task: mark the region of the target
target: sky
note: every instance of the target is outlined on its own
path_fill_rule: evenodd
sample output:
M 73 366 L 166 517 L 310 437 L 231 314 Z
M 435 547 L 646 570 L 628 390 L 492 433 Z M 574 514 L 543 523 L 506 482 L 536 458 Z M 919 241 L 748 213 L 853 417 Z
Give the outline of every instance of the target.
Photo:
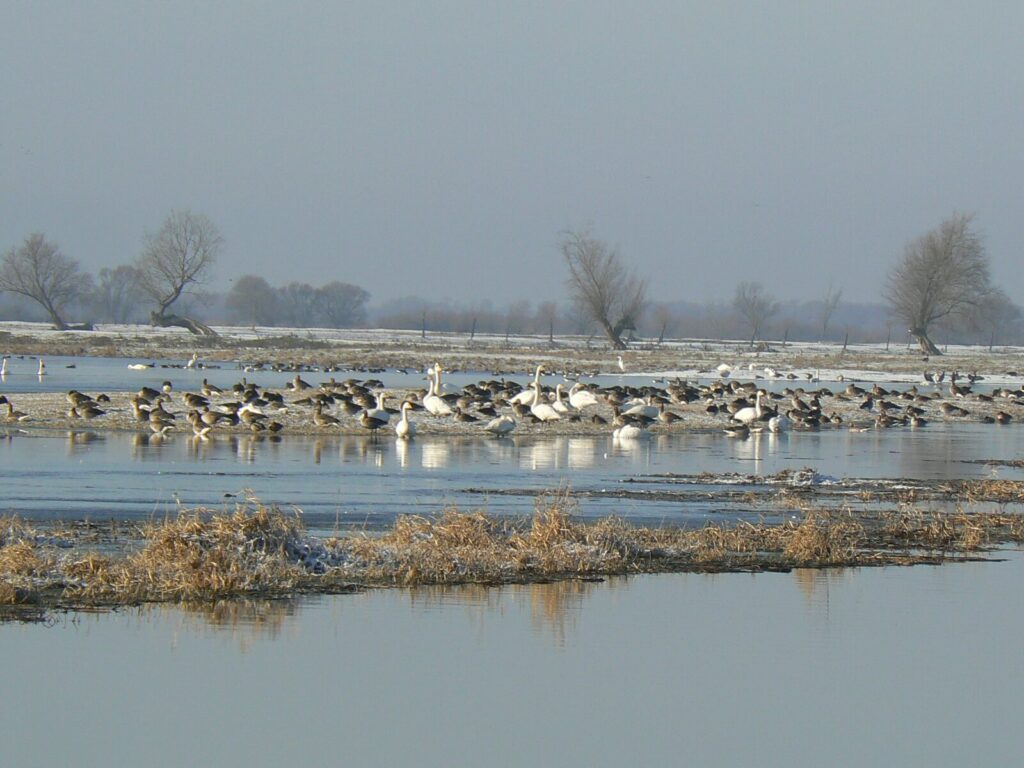
M 368 289 L 375 303 L 412 295 L 462 303 L 565 299 L 565 272 L 557 245 L 564 232 L 586 230 L 611 246 L 650 283 L 650 296 L 659 301 L 729 301 L 738 282 L 757 280 L 780 299 L 820 299 L 831 282 L 849 301 L 874 301 L 905 245 L 955 211 L 974 212 L 998 282 L 1016 302 L 1024 303 L 1024 271 L 1018 268 L 1024 225 L 1024 4 L 997 2 L 525 2 L 28 2 L 0 0 L 0 249 L 5 251 L 39 230 L 90 271 L 132 261 L 172 209 L 203 213 L 217 224 L 225 241 L 210 287 L 226 289 L 238 275 L 259 274 L 271 283 L 347 281 Z

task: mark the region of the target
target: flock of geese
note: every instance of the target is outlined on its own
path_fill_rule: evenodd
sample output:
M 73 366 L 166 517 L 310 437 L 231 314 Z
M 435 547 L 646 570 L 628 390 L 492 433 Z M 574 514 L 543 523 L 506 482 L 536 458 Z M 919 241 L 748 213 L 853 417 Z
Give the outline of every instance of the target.
M 399 397 L 388 393 L 379 380 L 334 379 L 314 386 L 297 373 L 283 392 L 262 388 L 244 379 L 225 391 L 204 379 L 198 392 L 175 393 L 169 380 L 159 389 L 144 386 L 127 400 L 135 423 L 161 436 L 186 427 L 198 438 L 206 440 L 215 429 L 237 427 L 272 434 L 305 423 L 324 430 L 357 426 L 373 434 L 391 429 L 399 440 L 415 437 L 418 418 L 475 425 L 498 438 L 509 435 L 522 423 L 578 422 L 611 427 L 613 438 L 633 440 L 647 437 L 652 426 L 674 424 L 696 409 L 719 421 L 727 435 L 741 438 L 760 431 L 775 433 L 844 423 L 843 413 L 864 414 L 851 419 L 850 428 L 922 427 L 939 412 L 946 417 L 969 417 L 967 402 L 1024 406 L 1024 389 L 996 389 L 984 394 L 971 391 L 979 376 L 971 374 L 966 385 L 952 372 L 947 390 L 952 402 L 943 397 L 943 375 L 925 372 L 921 387 L 914 385 L 902 391 L 848 384 L 842 391 L 794 386 L 774 392 L 753 381 L 728 380 L 719 369 L 719 379 L 700 385 L 678 378 L 661 386 L 597 385 L 566 381 L 550 387 L 541 383 L 545 365 L 537 365 L 532 380 L 524 387 L 505 379 L 485 380 L 456 389 L 444 381 L 442 366 L 438 362 L 426 369 L 427 388 L 407 393 L 394 408 L 387 403 Z M 68 419 L 94 420 L 112 412 L 110 397 L 71 390 L 67 393 Z M 0 394 L 0 405 L 7 405 L 7 422 L 25 422 L 33 418 Z M 1006 424 L 1014 418 L 1005 407 L 980 420 Z M 40 376 L 45 374 L 45 364 L 39 359 Z M 197 366 L 195 355 L 189 367 Z

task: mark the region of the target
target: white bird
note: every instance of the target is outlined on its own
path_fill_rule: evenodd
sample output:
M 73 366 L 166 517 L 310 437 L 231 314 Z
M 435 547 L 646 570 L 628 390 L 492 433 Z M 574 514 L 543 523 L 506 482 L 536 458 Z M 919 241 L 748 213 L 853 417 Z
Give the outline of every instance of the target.
M 618 357 L 617 355 L 617 363 L 618 367 L 621 372 L 625 372 L 625 366 L 622 358 L 620 354 Z
M 412 438 L 416 432 L 416 425 L 408 419 L 408 412 L 413 405 L 409 402 L 403 402 L 401 409 L 401 418 L 395 426 L 395 432 L 397 437 L 403 439 Z
M 576 410 L 582 410 L 586 407 L 598 404 L 598 400 L 592 392 L 584 388 L 583 384 L 578 382 L 570 389 L 569 396 L 569 402 Z
M 732 420 L 742 423 L 749 426 L 753 422 L 760 419 L 763 412 L 761 406 L 762 391 L 758 390 L 755 401 L 755 406 L 751 407 L 749 406 L 741 409 L 732 415 Z
M 627 423 L 615 429 L 612 434 L 614 440 L 633 440 L 651 436 L 650 433 L 635 424 Z
M 725 378 L 729 376 L 732 370 L 732 366 L 725 363 L 721 363 L 716 367 L 716 371 L 720 377 Z
M 562 384 L 559 383 L 556 387 L 556 398 L 552 405 L 552 406 L 560 415 L 568 415 L 576 409 L 570 404 L 568 404 L 562 400 Z
M 386 425 L 390 420 L 391 413 L 385 409 L 385 392 L 379 392 L 376 396 L 376 408 L 367 409 L 367 415 L 371 418 L 381 421 Z
M 659 414 L 660 409 L 652 404 L 650 396 L 645 400 L 635 400 L 627 402 L 621 412 L 621 416 L 638 416 L 651 419 L 657 418 Z
M 4 356 L 0 365 L 0 376 L 6 377 L 8 370 L 8 360 L 7 356 Z
M 38 376 L 42 376 L 46 374 L 46 367 L 43 358 L 39 358 L 38 371 Z
M 436 382 L 435 392 L 439 395 L 455 392 L 457 389 L 447 384 L 443 384 L 441 376 L 442 369 L 439 363 L 435 362 L 434 367 L 434 371 Z
M 514 405 L 518 404 L 523 405 L 528 405 L 533 399 L 534 394 L 533 389 L 534 385 L 539 385 L 540 377 L 543 371 L 543 365 L 538 365 L 534 377 L 533 382 L 521 391 L 508 400 L 509 404 Z
M 541 388 L 539 384 L 533 384 L 534 392 L 534 397 L 530 409 L 534 416 L 543 422 L 560 420 L 560 415 L 550 404 L 540 402 L 540 394 Z
M 133 370 L 148 370 L 149 366 L 145 364 L 139 363 L 129 364 L 128 363 L 127 368 Z
M 186 363 L 185 367 L 189 369 L 195 368 L 197 364 L 198 360 L 198 353 L 194 352 L 190 360 Z
M 517 427 L 517 422 L 511 416 L 503 415 L 492 420 L 486 425 L 484 429 L 494 435 L 499 437 L 507 435 L 513 431 Z
M 423 399 L 423 406 L 431 415 L 438 416 L 447 416 L 453 413 L 451 407 L 436 393 L 437 387 L 437 382 L 434 377 L 438 372 L 433 369 L 428 369 L 428 380 L 429 378 L 428 392 Z
M 790 425 L 790 421 L 787 416 L 780 414 L 768 420 L 768 428 L 771 433 L 777 434 L 788 430 Z

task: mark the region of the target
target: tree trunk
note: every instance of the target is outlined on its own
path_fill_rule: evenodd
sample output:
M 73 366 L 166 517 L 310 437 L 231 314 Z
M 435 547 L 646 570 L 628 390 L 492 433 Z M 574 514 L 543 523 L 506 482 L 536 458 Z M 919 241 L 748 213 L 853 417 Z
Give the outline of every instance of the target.
M 601 322 L 602 327 L 605 332 L 608 339 L 614 350 L 625 350 L 628 348 L 621 338 L 621 332 L 606 322 Z
M 925 354 L 934 355 L 941 355 L 942 353 L 936 345 L 931 340 L 928 336 L 926 328 L 912 328 L 908 331 L 917 341 L 921 349 Z
M 157 327 L 180 327 L 185 328 L 195 335 L 214 337 L 218 336 L 217 332 L 208 326 L 196 320 L 172 314 L 161 314 L 155 311 L 150 313 L 150 321 L 152 326 Z

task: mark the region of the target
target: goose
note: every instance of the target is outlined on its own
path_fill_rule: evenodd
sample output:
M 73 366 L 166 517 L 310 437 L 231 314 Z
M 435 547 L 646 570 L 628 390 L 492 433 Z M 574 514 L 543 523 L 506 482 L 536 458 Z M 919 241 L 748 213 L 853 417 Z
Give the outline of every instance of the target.
M 517 426 L 517 422 L 511 416 L 503 415 L 492 420 L 483 428 L 488 432 L 498 437 L 507 435 L 513 431 Z
M 580 411 L 589 406 L 598 405 L 598 400 L 594 394 L 580 383 L 576 383 L 570 390 L 569 395 L 569 402 L 572 407 Z
M 542 364 L 537 366 L 532 383 L 508 400 L 510 405 L 514 405 L 518 404 L 525 405 L 529 405 L 533 399 L 533 386 L 539 386 L 540 381 L 540 377 L 544 369 Z
M 559 420 L 561 418 L 558 412 L 549 404 L 540 402 L 540 385 L 538 383 L 533 385 L 534 391 L 534 397 L 530 409 L 531 413 L 539 420 L 543 422 Z
M 760 419 L 763 413 L 761 405 L 762 391 L 758 390 L 755 400 L 755 406 L 742 408 L 732 415 L 733 420 L 749 426 L 751 423 Z
M 743 423 L 735 424 L 729 426 L 724 429 L 726 435 L 735 438 L 744 438 L 748 437 L 750 433 L 750 429 L 748 425 Z
M 26 413 L 21 411 L 15 410 L 12 403 L 8 399 L 7 404 L 7 421 L 14 421 L 23 422 L 28 421 L 32 418 Z
M 359 419 L 359 422 L 361 426 L 369 430 L 375 435 L 378 430 L 383 427 L 386 426 L 387 422 L 373 417 L 369 415 L 369 412 L 363 411 Z
M 323 413 L 321 404 L 317 403 L 313 416 L 313 421 L 316 426 L 321 427 L 340 426 L 340 421 L 336 417 Z
M 395 432 L 397 437 L 401 439 L 408 439 L 413 437 L 416 432 L 416 425 L 408 419 L 408 413 L 412 406 L 410 402 L 403 402 L 401 409 L 401 418 L 395 426 Z
M 431 415 L 438 416 L 447 416 L 453 413 L 451 408 L 437 392 L 437 380 L 434 375 L 440 376 L 436 370 L 428 369 L 428 376 L 429 382 L 427 394 L 423 397 L 423 406 Z

